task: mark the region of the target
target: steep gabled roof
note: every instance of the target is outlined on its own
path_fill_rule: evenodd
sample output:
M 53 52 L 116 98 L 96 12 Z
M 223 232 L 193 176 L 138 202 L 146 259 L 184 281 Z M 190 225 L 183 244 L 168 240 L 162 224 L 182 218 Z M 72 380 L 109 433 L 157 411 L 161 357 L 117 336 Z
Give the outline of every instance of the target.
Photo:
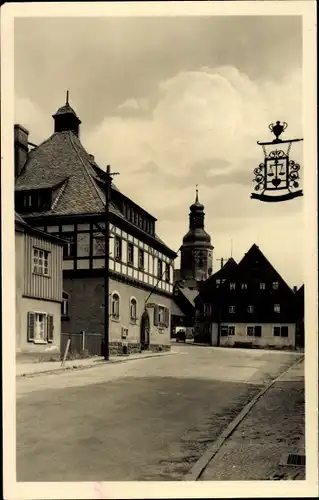
M 49 211 L 33 213 L 39 215 L 65 215 L 83 213 L 101 213 L 104 209 L 105 198 L 102 189 L 98 187 L 94 179 L 96 175 L 90 161 L 90 157 L 83 147 L 79 139 L 70 131 L 55 133 L 49 138 L 37 147 L 30 151 L 28 160 L 25 165 L 16 181 L 16 189 L 37 189 L 40 185 L 53 186 L 67 177 L 68 181 L 59 199 L 52 207 Z
M 191 289 L 186 287 L 179 287 L 180 292 L 181 292 L 192 306 L 193 307 L 195 307 L 195 298 L 196 298 L 198 294 L 198 290 Z
M 246 277 L 252 278 L 257 275 L 261 280 L 264 275 L 266 281 L 271 277 L 271 279 L 280 281 L 286 285 L 290 289 L 288 285 L 266 257 L 257 245 L 253 244 L 238 264 L 231 276 L 235 279 L 244 279 L 246 275 Z
M 27 213 L 26 218 L 57 215 L 102 214 L 105 209 L 105 194 L 103 182 L 106 174 L 96 163 L 91 155 L 87 153 L 79 139 L 71 130 L 53 133 L 49 138 L 30 151 L 27 161 L 16 180 L 15 191 L 22 191 L 37 190 L 43 188 L 51 188 L 53 193 L 51 209 Z M 131 224 L 117 207 L 115 203 L 111 201 L 110 206 L 111 213 Z M 173 253 L 156 233 L 153 238 L 168 250 Z M 112 190 L 125 197 L 116 186 L 112 182 Z M 155 218 L 149 214 L 155 221 Z

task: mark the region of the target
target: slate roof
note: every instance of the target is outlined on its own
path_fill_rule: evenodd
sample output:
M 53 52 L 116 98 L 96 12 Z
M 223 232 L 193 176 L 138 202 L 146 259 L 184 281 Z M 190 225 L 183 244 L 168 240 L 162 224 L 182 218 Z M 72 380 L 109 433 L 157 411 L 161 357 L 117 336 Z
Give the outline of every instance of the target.
M 185 317 L 185 315 L 180 308 L 177 303 L 173 300 L 171 302 L 171 313 L 172 315 Z
M 50 210 L 46 210 L 28 213 L 27 218 L 46 216 L 53 216 L 91 214 L 100 214 L 104 212 L 105 206 L 105 195 L 103 185 L 105 173 L 96 163 L 91 155 L 87 153 L 79 139 L 73 132 L 68 130 L 54 133 L 46 140 L 29 152 L 28 159 L 20 174 L 16 179 L 15 190 L 20 191 L 44 188 L 52 188 L 53 194 L 53 202 Z M 110 207 L 110 212 L 130 223 L 111 200 Z M 157 234 L 154 239 L 171 251 Z M 112 189 L 120 193 L 119 189 L 112 183 Z
M 194 289 L 180 287 L 179 289 L 182 294 L 183 294 L 193 307 L 195 307 L 195 299 L 198 295 L 198 290 L 194 290 Z

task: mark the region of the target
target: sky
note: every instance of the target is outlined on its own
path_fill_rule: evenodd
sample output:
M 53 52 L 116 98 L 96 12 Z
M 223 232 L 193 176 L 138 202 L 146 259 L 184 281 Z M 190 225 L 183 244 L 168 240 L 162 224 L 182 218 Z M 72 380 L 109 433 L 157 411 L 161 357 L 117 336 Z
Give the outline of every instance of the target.
M 109 163 L 113 171 L 121 173 L 115 178 L 118 188 L 158 219 L 157 232 L 169 247 L 177 251 L 188 228 L 189 206 L 194 202 L 196 183 L 199 187 L 199 197 L 205 208 L 205 226 L 214 247 L 214 272 L 221 266 L 217 259 L 233 256 L 238 262 L 255 242 L 290 286 L 303 284 L 303 197 L 280 203 L 263 203 L 249 198 L 254 188 L 253 171 L 263 160 L 263 151 L 256 141 L 273 139 L 267 125 L 278 120 L 288 122 L 286 138 L 302 137 L 302 31 L 301 18 L 294 16 L 211 16 L 202 17 L 86 18 L 15 18 L 15 121 L 30 130 L 30 141 L 38 144 L 53 133 L 52 115 L 65 101 L 66 89 L 70 91 L 70 103 L 82 121 L 80 138 L 83 145 L 103 170 Z M 302 142 L 292 146 L 291 157 L 302 164 Z

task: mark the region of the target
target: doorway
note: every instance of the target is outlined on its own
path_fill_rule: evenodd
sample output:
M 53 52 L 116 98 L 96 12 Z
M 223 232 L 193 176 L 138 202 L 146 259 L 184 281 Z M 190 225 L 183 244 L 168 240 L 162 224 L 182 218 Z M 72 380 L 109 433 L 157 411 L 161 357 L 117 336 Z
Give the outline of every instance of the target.
M 140 335 L 141 349 L 146 351 L 149 347 L 150 341 L 150 320 L 149 316 L 148 311 L 144 311 L 141 318 L 141 328 Z

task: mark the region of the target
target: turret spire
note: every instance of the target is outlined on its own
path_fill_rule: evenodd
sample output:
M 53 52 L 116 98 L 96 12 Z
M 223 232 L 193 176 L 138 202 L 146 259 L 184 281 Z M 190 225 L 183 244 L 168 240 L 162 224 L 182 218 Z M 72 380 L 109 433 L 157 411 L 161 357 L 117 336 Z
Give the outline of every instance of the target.
M 198 191 L 198 184 L 196 184 L 196 194 L 195 203 L 198 203 L 199 202 Z

